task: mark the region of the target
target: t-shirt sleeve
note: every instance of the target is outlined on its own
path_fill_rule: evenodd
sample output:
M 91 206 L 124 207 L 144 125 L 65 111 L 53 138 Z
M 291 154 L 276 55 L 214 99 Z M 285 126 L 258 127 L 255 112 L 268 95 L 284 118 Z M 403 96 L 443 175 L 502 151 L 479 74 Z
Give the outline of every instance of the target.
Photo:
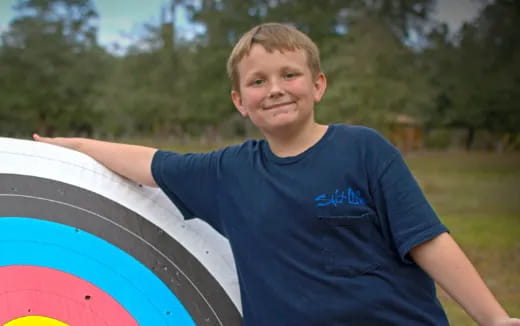
M 198 217 L 203 219 L 219 231 L 221 230 L 218 201 L 219 175 L 219 161 L 223 151 L 218 151 L 207 153 L 180 154 L 178 153 L 158 150 L 154 155 L 151 167 L 153 178 L 157 184 L 174 203 L 186 218 Z
M 388 230 L 392 241 L 399 255 L 404 262 L 412 262 L 408 254 L 410 250 L 422 243 L 431 239 L 449 230 L 441 222 L 426 198 L 424 194 L 398 150 L 386 141 L 378 144 L 379 149 L 374 184 L 374 197 L 376 209 L 384 227 Z

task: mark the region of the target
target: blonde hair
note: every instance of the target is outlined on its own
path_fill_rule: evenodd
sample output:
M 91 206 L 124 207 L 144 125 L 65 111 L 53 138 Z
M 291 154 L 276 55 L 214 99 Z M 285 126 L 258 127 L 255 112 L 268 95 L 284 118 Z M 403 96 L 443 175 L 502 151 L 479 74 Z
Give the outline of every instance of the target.
M 315 43 L 304 33 L 289 25 L 277 23 L 265 23 L 256 26 L 244 34 L 236 44 L 233 49 L 227 61 L 227 72 L 231 82 L 233 90 L 239 91 L 239 81 L 238 64 L 245 56 L 249 55 L 251 49 L 254 44 L 260 44 L 269 52 L 276 50 L 283 52 L 284 50 L 288 51 L 303 50 L 306 54 L 308 66 L 314 79 L 321 72 L 319 51 Z

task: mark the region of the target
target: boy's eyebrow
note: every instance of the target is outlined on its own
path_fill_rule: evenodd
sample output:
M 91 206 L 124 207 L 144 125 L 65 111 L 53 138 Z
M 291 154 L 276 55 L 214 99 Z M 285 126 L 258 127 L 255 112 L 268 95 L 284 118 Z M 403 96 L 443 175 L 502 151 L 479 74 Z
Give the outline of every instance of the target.
M 255 77 L 265 75 L 259 70 L 255 70 L 250 72 L 249 72 L 246 74 L 244 76 L 245 79 L 249 79 Z
M 280 71 L 295 70 L 301 70 L 298 67 L 289 65 L 285 65 L 281 67 L 280 66 L 278 70 Z M 252 76 L 265 75 L 263 74 L 265 73 L 260 70 L 254 70 L 252 71 L 251 71 L 244 76 L 247 78 Z
M 287 66 L 283 66 L 279 69 L 282 70 L 295 70 L 300 69 L 296 66 L 286 65 Z

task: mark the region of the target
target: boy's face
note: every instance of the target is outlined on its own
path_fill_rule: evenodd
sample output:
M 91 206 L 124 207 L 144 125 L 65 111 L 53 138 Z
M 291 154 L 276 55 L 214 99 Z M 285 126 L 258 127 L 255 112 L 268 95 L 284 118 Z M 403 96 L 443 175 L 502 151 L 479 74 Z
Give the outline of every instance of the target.
M 285 130 L 282 128 L 302 128 L 314 121 L 314 103 L 320 101 L 326 87 L 326 80 L 324 74 L 320 73 L 317 77 L 313 78 L 307 63 L 306 53 L 302 50 L 288 51 L 282 53 L 278 51 L 268 52 L 260 45 L 256 44 L 251 47 L 250 53 L 241 60 L 238 65 L 239 83 L 240 87 L 239 91 L 232 91 L 232 100 L 239 112 L 245 117 L 249 117 L 253 123 L 264 133 L 273 134 Z

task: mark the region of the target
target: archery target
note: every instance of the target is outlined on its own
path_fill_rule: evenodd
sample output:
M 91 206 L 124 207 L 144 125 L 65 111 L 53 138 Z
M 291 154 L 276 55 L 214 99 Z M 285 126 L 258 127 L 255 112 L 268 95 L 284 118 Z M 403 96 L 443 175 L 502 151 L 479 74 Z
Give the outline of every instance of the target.
M 238 283 L 229 245 L 225 239 L 199 219 L 184 221 L 178 210 L 160 190 L 137 185 L 112 173 L 87 156 L 64 148 L 30 141 L 0 138 L 0 326 L 39 325 L 241 325 Z

